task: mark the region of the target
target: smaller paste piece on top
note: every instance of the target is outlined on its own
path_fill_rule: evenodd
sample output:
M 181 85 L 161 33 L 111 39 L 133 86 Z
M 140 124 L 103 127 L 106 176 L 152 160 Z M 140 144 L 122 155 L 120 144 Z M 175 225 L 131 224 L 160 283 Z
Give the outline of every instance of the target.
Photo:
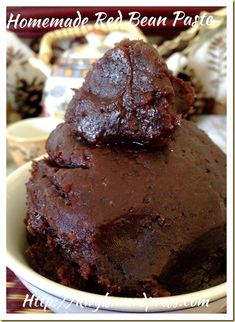
M 161 146 L 167 145 L 174 130 L 180 125 L 182 116 L 186 115 L 194 101 L 194 91 L 190 84 L 173 76 L 156 50 L 148 44 L 142 41 L 123 40 L 105 54 L 93 67 L 86 77 L 82 87 L 76 91 L 68 106 L 65 117 L 65 121 L 69 124 L 72 134 L 92 145 L 101 145 L 125 143 L 136 143 L 144 145 Z

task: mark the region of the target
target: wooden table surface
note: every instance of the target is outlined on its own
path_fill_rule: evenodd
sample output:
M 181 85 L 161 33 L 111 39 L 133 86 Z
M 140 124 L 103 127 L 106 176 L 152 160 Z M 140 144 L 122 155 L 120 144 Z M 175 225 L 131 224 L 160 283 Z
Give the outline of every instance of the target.
M 26 305 L 23 308 L 24 301 L 27 294 L 28 294 L 30 298 L 32 295 L 29 290 L 28 291 L 25 287 L 13 272 L 8 268 L 7 269 L 7 294 L 6 292 L 7 300 L 7 313 L 18 313 L 22 314 L 22 313 L 26 314 L 28 313 L 32 314 L 37 313 L 52 313 L 51 311 L 47 309 L 45 310 L 41 307 L 36 307 L 33 302 L 32 306 L 30 307 Z

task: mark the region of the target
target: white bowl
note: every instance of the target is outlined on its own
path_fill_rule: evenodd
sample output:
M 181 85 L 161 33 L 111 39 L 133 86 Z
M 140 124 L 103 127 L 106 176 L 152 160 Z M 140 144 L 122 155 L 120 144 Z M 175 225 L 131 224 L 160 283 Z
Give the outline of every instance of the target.
M 26 194 L 25 183 L 28 181 L 31 162 L 20 167 L 7 178 L 7 266 L 16 274 L 26 287 L 46 305 L 46 307 L 57 313 L 93 313 L 99 307 L 98 313 L 142 312 L 189 313 L 214 313 L 223 311 L 226 306 L 226 283 L 201 291 L 175 296 L 160 298 L 125 298 L 100 295 L 77 290 L 61 285 L 46 278 L 35 272 L 29 265 L 25 255 L 25 251 L 27 246 L 25 226 L 23 220 L 26 214 Z M 210 305 L 205 305 L 208 299 Z M 197 305 L 203 302 L 204 300 L 204 305 Z

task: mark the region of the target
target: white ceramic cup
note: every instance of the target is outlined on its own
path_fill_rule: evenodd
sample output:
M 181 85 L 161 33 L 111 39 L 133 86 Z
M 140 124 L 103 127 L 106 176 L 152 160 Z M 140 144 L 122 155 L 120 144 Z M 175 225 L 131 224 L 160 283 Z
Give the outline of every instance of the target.
M 21 165 L 45 153 L 45 144 L 48 137 L 50 133 L 58 124 L 62 122 L 61 120 L 56 118 L 50 117 L 36 117 L 19 121 L 12 124 L 7 127 L 7 135 L 8 149 L 10 152 L 12 158 L 17 165 Z

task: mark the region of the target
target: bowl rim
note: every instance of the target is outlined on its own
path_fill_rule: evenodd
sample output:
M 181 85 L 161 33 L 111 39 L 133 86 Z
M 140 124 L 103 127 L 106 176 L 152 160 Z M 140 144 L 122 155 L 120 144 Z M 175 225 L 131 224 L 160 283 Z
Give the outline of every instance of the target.
M 166 297 L 146 298 L 139 298 L 121 297 L 97 294 L 71 288 L 53 281 L 41 275 L 32 269 L 31 267 L 16 259 L 14 255 L 7 249 L 7 265 L 16 275 L 37 288 L 60 299 L 66 298 L 67 301 L 71 301 L 75 299 L 79 299 L 88 303 L 91 303 L 90 307 L 94 307 L 96 303 L 101 303 L 100 308 L 106 310 L 112 311 L 133 312 L 144 312 L 148 300 L 151 300 L 152 305 L 148 312 L 165 311 L 172 311 L 176 309 L 172 307 L 176 303 L 183 303 L 200 299 L 209 299 L 209 303 L 211 303 L 222 298 L 226 297 L 227 289 L 227 282 L 199 291 Z M 13 172 L 7 177 L 7 190 L 10 184 L 14 184 L 15 179 L 23 172 L 27 171 L 30 169 L 32 161 L 30 161 L 21 166 Z M 35 160 L 39 160 L 45 157 L 45 154 L 35 159 Z M 183 310 L 184 306 L 179 307 Z M 125 304 L 124 308 L 121 306 Z
M 21 278 L 35 287 L 42 290 L 48 294 L 56 297 L 62 300 L 64 299 L 68 302 L 79 300 L 88 304 L 89 307 L 94 307 L 99 303 L 101 309 L 105 309 L 111 311 L 124 311 L 144 312 L 145 308 L 148 303 L 147 300 L 151 300 L 148 312 L 159 310 L 157 311 L 175 310 L 174 306 L 177 302 L 177 307 L 184 308 L 179 303 L 186 303 L 200 299 L 209 299 L 209 303 L 211 303 L 222 298 L 226 297 L 227 284 L 226 282 L 204 290 L 173 296 L 166 297 L 146 298 L 138 298 L 122 297 L 101 295 L 71 288 L 53 281 L 43 276 L 36 272 L 30 267 L 16 260 L 12 254 L 8 253 L 7 260 L 7 266 L 20 278 Z M 124 302 L 125 306 L 123 307 Z

